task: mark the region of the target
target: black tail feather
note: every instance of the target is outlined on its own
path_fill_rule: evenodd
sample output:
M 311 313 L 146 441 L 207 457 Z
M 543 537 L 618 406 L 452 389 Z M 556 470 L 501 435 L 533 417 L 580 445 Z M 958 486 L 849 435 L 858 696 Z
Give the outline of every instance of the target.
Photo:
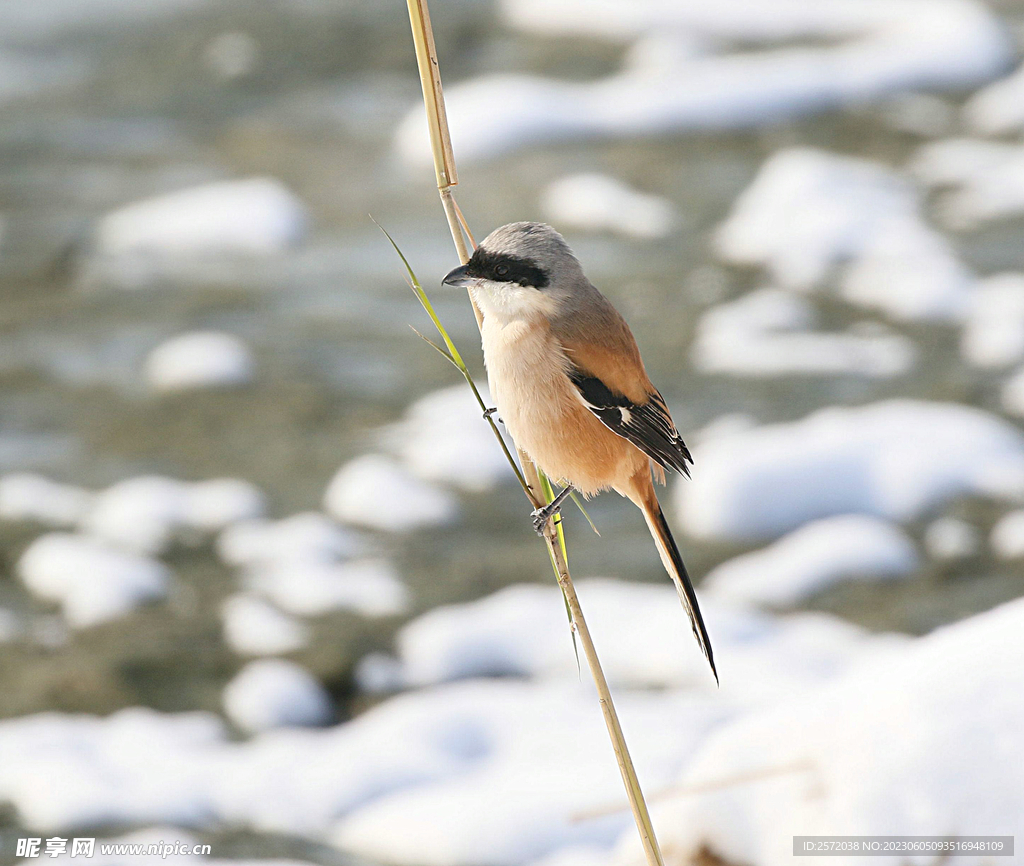
M 719 680 L 709 636 L 700 609 L 696 594 L 687 570 L 659 503 L 655 498 L 653 504 L 644 510 L 650 527 L 657 543 L 665 565 L 673 580 L 684 608 L 689 616 L 694 635 L 709 663 L 717 684 Z

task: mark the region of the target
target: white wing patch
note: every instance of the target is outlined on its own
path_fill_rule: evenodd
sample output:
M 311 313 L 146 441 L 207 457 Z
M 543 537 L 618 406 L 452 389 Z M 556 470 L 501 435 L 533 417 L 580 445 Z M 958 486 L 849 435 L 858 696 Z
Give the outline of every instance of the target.
M 672 421 L 660 392 L 653 391 L 645 402 L 639 404 L 633 403 L 623 395 L 614 393 L 600 380 L 577 369 L 570 369 L 569 376 L 576 388 L 581 403 L 612 431 L 630 442 L 661 466 L 689 475 L 687 465 L 692 459 Z

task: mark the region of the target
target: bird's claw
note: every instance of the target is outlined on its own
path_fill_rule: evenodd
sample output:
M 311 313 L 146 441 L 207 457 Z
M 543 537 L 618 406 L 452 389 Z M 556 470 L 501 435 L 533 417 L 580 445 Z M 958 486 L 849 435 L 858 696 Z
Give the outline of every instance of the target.
M 550 503 L 532 512 L 532 520 L 534 528 L 538 535 L 544 537 L 544 529 L 545 525 L 550 518 L 560 514 L 561 508 L 564 502 L 573 492 L 573 486 L 567 485 Z
M 534 530 L 539 536 L 543 537 L 545 525 L 551 516 L 558 513 L 559 509 L 549 510 L 548 506 L 536 509 L 532 512 L 531 517 Z
M 492 407 L 486 409 L 483 413 L 483 417 L 486 421 L 498 411 L 497 407 Z

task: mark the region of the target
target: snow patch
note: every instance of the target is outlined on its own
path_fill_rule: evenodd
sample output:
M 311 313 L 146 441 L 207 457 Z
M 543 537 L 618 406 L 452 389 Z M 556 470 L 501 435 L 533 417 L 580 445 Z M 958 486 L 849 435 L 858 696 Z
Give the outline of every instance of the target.
M 273 655 L 289 653 L 306 646 L 310 637 L 308 626 L 282 612 L 261 598 L 246 594 L 235 594 L 222 603 L 221 614 L 224 626 L 225 640 L 232 650 L 242 655 Z
M 852 579 L 865 580 L 894 579 L 908 576 L 918 567 L 919 559 L 913 543 L 899 528 L 887 521 L 864 515 L 842 515 L 810 522 L 765 548 L 727 561 L 707 574 L 701 586 L 704 590 L 730 602 L 775 606 L 795 605 L 839 582 Z
M 982 280 L 973 295 L 969 314 L 961 337 L 960 348 L 961 354 L 968 363 L 981 368 L 1001 368 L 1024 361 L 1024 273 L 1004 273 Z
M 279 659 L 265 659 L 250 662 L 225 686 L 223 698 L 226 714 L 237 727 L 250 733 L 281 727 L 314 727 L 328 723 L 333 714 L 330 698 L 318 681 L 302 667 L 292 662 Z
M 812 519 L 845 513 L 864 513 L 904 523 L 958 496 L 975 495 L 1014 500 L 1024 498 L 1024 437 L 1013 425 L 980 409 L 956 404 L 896 399 L 857 407 L 828 407 L 798 421 L 769 425 L 705 441 L 694 448 L 695 470 L 693 480 L 674 487 L 675 504 L 687 533 L 702 538 L 749 540 L 777 536 Z
M 563 140 L 744 128 L 886 98 L 908 90 L 970 87 L 1001 73 L 1011 62 L 1011 46 L 997 19 L 980 4 L 958 0 L 839 0 L 822 7 L 799 0 L 728 0 L 710 5 L 699 0 L 574 0 L 553 5 L 542 0 L 505 0 L 501 8 L 513 27 L 546 35 L 584 33 L 614 40 L 635 39 L 620 72 L 596 81 L 572 82 L 525 75 L 488 75 L 446 88 L 447 113 L 456 152 L 464 159 L 493 157 L 532 144 Z M 410 111 L 395 134 L 401 157 L 420 166 L 430 160 L 425 123 L 421 106 Z M 718 51 L 719 46 L 754 43 L 766 50 Z M 495 104 L 516 123 L 492 123 Z M 786 42 L 827 42 L 822 46 L 770 46 Z
M 396 461 L 382 455 L 368 454 L 351 461 L 342 467 L 329 484 L 324 499 L 325 510 L 337 519 L 368 528 L 394 532 L 405 532 L 452 522 L 458 514 L 458 502 L 452 494 L 415 477 Z
M 52 532 L 40 536 L 25 551 L 18 562 L 17 571 L 27 588 L 41 598 L 60 603 L 65 617 L 72 627 L 83 628 L 120 617 L 146 602 L 161 598 L 165 595 L 170 572 L 163 564 L 155 560 L 122 551 L 98 539 L 76 534 Z
M 30 521 L 54 528 L 72 528 L 84 517 L 94 500 L 93 493 L 77 486 L 58 483 L 35 473 L 9 473 L 0 479 L 0 519 L 15 521 Z
M 840 670 L 874 641 L 859 629 L 829 616 L 808 614 L 779 619 L 747 609 L 733 607 L 697 589 L 720 671 L 727 671 L 718 690 L 695 643 L 673 587 L 594 578 L 578 581 L 578 591 L 592 631 L 600 635 L 602 665 L 611 684 L 623 687 L 695 687 L 746 702 L 770 699 L 813 682 L 826 671 Z M 396 643 L 404 669 L 403 681 L 415 686 L 474 676 L 532 676 L 574 678 L 576 671 L 563 601 L 557 587 L 522 584 L 510 586 L 478 601 L 438 607 L 414 619 L 400 630 Z
M 809 834 L 901 834 L 950 836 L 969 833 L 1010 834 L 1023 830 L 1024 794 L 1018 769 L 1024 764 L 1024 692 L 1006 688 L 1024 664 L 1024 601 L 1018 600 L 942 629 L 909 644 L 902 653 L 867 662 L 804 696 L 729 722 L 702 743 L 677 779 L 678 793 L 654 804 L 651 815 L 664 847 L 680 862 L 688 862 L 702 846 L 729 863 L 791 864 L 793 826 Z M 634 836 L 624 831 L 613 862 L 620 866 L 639 866 L 644 860 Z M 904 856 L 878 857 L 880 866 L 898 866 Z M 964 864 L 989 863 L 988 854 L 967 855 Z
M 332 563 L 284 560 L 274 564 L 249 570 L 242 577 L 248 587 L 267 596 L 281 609 L 297 615 L 314 616 L 341 609 L 353 610 L 367 617 L 382 617 L 405 613 L 409 605 L 409 592 L 390 562 L 381 558 L 343 563 Z
M 966 521 L 952 517 L 943 517 L 929 524 L 925 531 L 924 540 L 925 549 L 932 559 L 950 562 L 966 559 L 976 554 L 980 547 L 980 538 L 977 529 Z
M 216 532 L 237 521 L 256 517 L 264 513 L 265 501 L 261 492 L 252 483 L 237 479 L 217 479 L 191 483 L 161 476 L 139 476 L 115 484 L 97 495 L 91 508 L 81 523 L 83 529 L 110 542 L 141 553 L 152 554 L 164 551 L 175 538 L 193 533 L 204 534 Z
M 283 561 L 332 562 L 362 553 L 365 549 L 365 542 L 353 532 L 319 512 L 303 512 L 278 520 L 259 518 L 239 521 L 226 528 L 216 540 L 217 553 L 226 564 L 237 566 L 252 566 Z
M 96 241 L 99 251 L 107 256 L 141 255 L 145 256 L 266 255 L 278 252 L 298 242 L 304 236 L 307 219 L 304 205 L 279 181 L 268 177 L 212 183 L 168 193 L 128 205 L 104 217 L 97 228 Z
M 590 231 L 607 231 L 633 238 L 646 239 L 664 237 L 671 232 L 677 221 L 677 215 L 671 202 L 660 196 L 644 193 L 632 188 L 617 178 L 597 173 L 582 173 L 562 177 L 549 184 L 542 195 L 541 208 L 551 222 Z
M 985 87 L 973 95 L 964 105 L 963 114 L 970 127 L 983 134 L 998 135 L 1024 129 L 1024 67 L 1020 67 L 1011 75 Z
M 1024 557 L 1024 510 L 1016 510 L 1003 515 L 993 528 L 990 537 L 990 544 L 996 556 L 1000 559 L 1007 560 L 1018 559 Z
M 815 375 L 859 375 L 876 378 L 887 378 L 906 373 L 914 364 L 916 353 L 913 341 L 882 326 L 861 325 L 842 333 L 815 332 L 816 317 L 813 305 L 806 298 L 778 289 L 765 288 L 754 291 L 734 301 L 719 305 L 703 313 L 697 322 L 691 357 L 695 367 L 703 373 L 724 373 L 738 376 L 765 377 L 796 374 Z
M 468 387 L 462 383 L 424 395 L 409 406 L 402 420 L 385 430 L 383 439 L 411 472 L 424 481 L 450 483 L 470 492 L 481 492 L 513 478 L 509 465 L 489 426 L 482 418 L 482 410 Z M 488 401 L 488 389 L 485 382 L 476 384 L 484 400 Z
M 923 222 L 918 195 L 910 183 L 885 167 L 869 161 L 806 148 L 792 148 L 778 152 L 766 162 L 751 185 L 740 196 L 716 236 L 717 250 L 726 260 L 740 264 L 763 265 L 782 286 L 807 290 L 820 285 L 834 268 L 840 268 L 840 294 L 850 303 L 880 310 L 898 320 L 959 320 L 966 311 L 972 279 L 945 239 Z
M 161 344 L 150 353 L 145 362 L 144 375 L 149 386 L 156 392 L 171 392 L 196 389 L 235 387 L 247 384 L 254 378 L 255 361 L 247 345 L 237 337 L 227 333 L 199 331 L 180 335 Z
M 917 153 L 912 163 L 912 169 L 928 186 L 953 189 L 941 197 L 938 203 L 939 213 L 945 223 L 956 229 L 973 229 L 988 221 L 1024 214 L 1024 145 L 966 139 L 952 139 L 927 144 Z

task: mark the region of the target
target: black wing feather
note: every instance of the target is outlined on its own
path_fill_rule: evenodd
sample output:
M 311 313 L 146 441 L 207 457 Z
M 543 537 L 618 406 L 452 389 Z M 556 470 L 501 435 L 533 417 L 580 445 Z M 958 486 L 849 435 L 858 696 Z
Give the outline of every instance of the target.
M 690 476 L 687 464 L 693 462 L 690 453 L 673 424 L 665 402 L 659 392 L 655 391 L 646 403 L 637 404 L 610 389 L 599 379 L 574 368 L 569 375 L 588 408 L 611 430 L 629 441 L 663 467 Z

